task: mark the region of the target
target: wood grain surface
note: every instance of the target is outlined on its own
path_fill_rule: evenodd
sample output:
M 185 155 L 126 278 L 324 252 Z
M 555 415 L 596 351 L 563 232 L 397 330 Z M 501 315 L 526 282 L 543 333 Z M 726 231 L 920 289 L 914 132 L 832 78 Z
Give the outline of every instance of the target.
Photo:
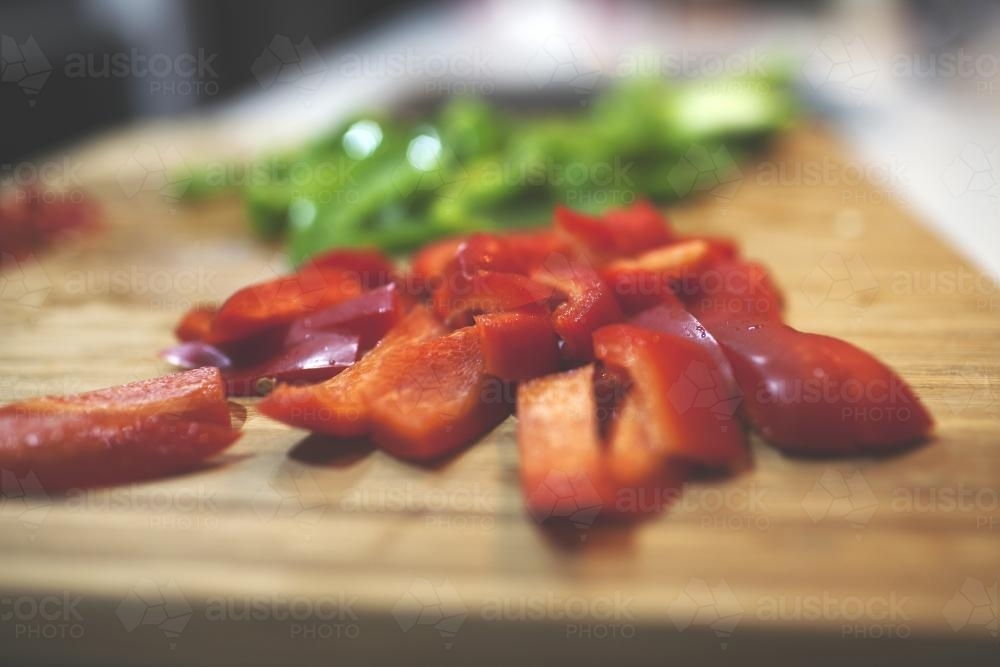
M 755 440 L 753 468 L 735 477 L 692 480 L 678 504 L 639 526 L 570 526 L 555 532 L 543 528 L 525 511 L 519 487 L 513 417 L 470 449 L 431 469 L 406 465 L 360 443 L 333 443 L 264 419 L 249 400 L 243 440 L 203 471 L 131 487 L 21 499 L 22 480 L 3 477 L 0 661 L 124 663 L 229 662 L 274 664 L 398 659 L 434 664 L 475 664 L 519 660 L 761 662 L 776 658 L 812 664 L 837 656 L 905 655 L 915 662 L 996 657 L 996 583 L 1000 560 L 998 365 L 1000 361 L 1000 296 L 993 281 L 926 231 L 900 194 L 857 179 L 837 142 L 817 127 L 791 133 L 757 166 L 746 166 L 736 195 L 721 201 L 708 196 L 668 211 L 680 230 L 736 236 L 749 256 L 767 263 L 788 295 L 788 320 L 798 328 L 842 337 L 884 358 L 918 391 L 937 420 L 937 437 L 928 445 L 888 459 L 806 460 L 786 458 Z M 218 302 L 237 288 L 283 265 L 279 249 L 260 245 L 247 234 L 238 202 L 226 199 L 186 208 L 147 191 L 127 197 L 116 176 L 140 142 L 133 134 L 108 138 L 74 154 L 86 190 L 101 201 L 107 220 L 105 234 L 42 256 L 23 268 L 33 298 L 8 291 L 0 301 L 0 403 L 38 394 L 76 392 L 163 373 L 155 353 L 172 342 L 171 327 L 191 302 Z M 161 150 L 174 143 L 192 164 L 211 143 L 184 142 L 167 128 L 147 140 Z M 804 176 L 809 165 L 833 165 L 818 182 Z M 239 619 L 249 596 L 257 596 L 254 618 Z M 61 602 L 39 606 L 50 595 Z

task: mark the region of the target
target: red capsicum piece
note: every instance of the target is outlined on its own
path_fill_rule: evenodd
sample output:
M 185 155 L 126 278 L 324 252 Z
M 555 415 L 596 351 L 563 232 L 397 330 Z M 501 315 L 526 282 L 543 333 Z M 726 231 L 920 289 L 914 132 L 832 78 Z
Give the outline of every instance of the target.
M 407 293 L 414 296 L 425 296 L 431 294 L 447 282 L 447 274 L 458 250 L 464 241 L 464 237 L 454 237 L 440 240 L 430 243 L 416 252 L 411 261 L 410 270 L 406 280 L 405 288 Z
M 532 273 L 554 256 L 561 257 L 568 257 L 573 251 L 573 247 L 564 237 L 553 230 L 530 230 L 532 231 L 510 232 L 503 236 L 509 251 L 513 256 L 521 258 L 524 272 L 528 274 Z
M 739 258 L 740 252 L 738 243 L 734 240 L 730 238 L 717 236 L 691 236 L 678 238 L 677 242 L 697 240 L 705 244 L 708 248 L 709 262 L 711 265 L 728 262 L 734 262 Z
M 300 272 L 241 289 L 223 303 L 213 320 L 209 342 L 217 344 L 244 339 L 278 328 L 285 327 L 298 318 L 316 311 L 358 296 L 363 292 L 363 286 L 350 272 L 328 267 L 312 268 L 306 267 Z
M 551 290 L 532 283 L 525 274 L 530 257 L 514 253 L 514 247 L 506 237 L 479 233 L 470 236 L 458 247 L 444 274 L 445 280 L 433 291 L 433 301 L 436 314 L 448 325 L 455 328 L 471 325 L 473 314 L 513 309 L 532 303 L 539 303 L 551 296 Z
M 594 393 L 594 365 L 590 364 L 564 373 L 542 377 L 519 385 L 517 393 L 517 428 L 522 486 L 529 512 L 539 521 L 562 517 L 589 525 L 599 513 L 612 514 L 621 486 L 607 476 L 597 417 L 597 406 Z
M 398 273 L 392 261 L 379 251 L 374 249 L 354 248 L 349 250 L 337 249 L 318 254 L 311 257 L 299 268 L 299 272 L 311 269 L 323 271 L 339 271 L 360 284 L 364 289 L 369 290 L 389 284 L 396 278 Z
M 628 323 L 646 329 L 668 335 L 689 339 L 701 345 L 712 357 L 717 366 L 731 376 L 731 371 L 727 359 L 720 346 L 704 324 L 678 302 L 664 303 L 641 312 L 629 319 Z
M 100 414 L 116 416 L 143 417 L 168 413 L 174 417 L 214 423 L 226 426 L 230 425 L 230 416 L 219 368 L 201 368 L 74 395 L 39 397 L 0 407 L 0 417 L 41 416 L 57 416 L 63 414 L 89 415 Z
M 458 279 L 450 285 L 435 292 L 433 299 L 434 311 L 448 326 L 455 328 L 471 325 L 474 315 L 519 309 L 527 306 L 548 304 L 553 296 L 553 288 L 519 274 L 506 272 L 478 271 L 474 276 Z
M 581 249 L 593 261 L 600 263 L 616 258 L 632 256 L 671 242 L 673 236 L 664 218 L 648 202 L 639 202 L 630 208 L 610 210 L 601 217 L 595 217 L 561 206 L 555 209 L 555 226 L 557 230 Z
M 780 322 L 763 319 L 736 321 L 709 320 L 705 323 L 718 341 L 730 362 L 744 395 L 744 408 L 751 422 L 764 439 L 784 452 L 803 455 L 839 455 L 876 454 L 904 448 L 928 437 L 933 427 L 933 420 L 910 387 L 893 371 L 873 356 L 849 343 L 827 336 L 800 332 Z
M 526 257 L 517 255 L 513 247 L 505 237 L 483 233 L 475 233 L 466 238 L 455 253 L 453 270 L 468 278 L 472 277 L 480 272 L 486 271 L 510 273 L 524 273 L 526 269 Z
M 624 258 L 613 261 L 601 269 L 600 274 L 616 297 L 624 312 L 633 314 L 663 302 L 671 303 L 677 301 L 674 293 L 680 283 L 701 275 L 710 265 L 711 257 L 708 244 L 701 240 L 695 239 L 666 245 L 633 258 Z
M 356 297 L 300 318 L 292 323 L 284 340 L 284 347 L 292 347 L 323 334 L 333 333 L 358 336 L 358 347 L 363 351 L 371 348 L 393 327 L 404 317 L 405 306 L 400 296 L 399 289 L 393 282 L 370 290 Z
M 240 432 L 232 427 L 219 370 L 210 367 L 72 396 L 39 398 L 0 408 L 0 467 L 21 477 L 34 473 L 46 491 L 136 481 L 186 470 L 228 447 L 239 438 Z
M 376 250 L 335 250 L 310 258 L 295 273 L 241 289 L 224 302 L 212 320 L 209 335 L 204 341 L 216 345 L 223 345 L 287 327 L 294 320 L 360 295 L 363 291 L 387 284 L 394 278 L 394 268 L 391 262 Z
M 641 421 L 648 430 L 650 446 L 666 458 L 678 458 L 703 465 L 726 467 L 737 465 L 746 460 L 746 447 L 741 428 L 733 417 L 740 400 L 739 391 L 730 381 L 727 368 L 723 367 L 703 345 L 684 337 L 669 335 L 627 324 L 619 324 L 602 328 L 594 334 L 595 356 L 611 371 L 630 380 L 628 387 Z
M 414 346 L 416 352 L 395 368 L 396 380 L 391 389 L 375 398 L 371 406 L 372 440 L 382 449 L 400 458 L 411 461 L 427 462 L 449 454 L 488 432 L 510 414 L 511 407 L 507 391 L 502 382 L 486 374 L 479 333 L 474 327 L 466 327 L 443 337 L 424 341 Z
M 647 429 L 628 396 L 621 401 L 606 436 L 602 436 L 600 413 L 607 408 L 598 403 L 595 393 L 596 372 L 593 363 L 572 370 L 531 380 L 520 385 L 517 393 L 518 437 L 521 480 L 528 510 L 539 522 L 562 518 L 587 526 L 598 516 L 611 519 L 635 519 L 662 507 L 660 490 L 676 485 L 683 473 L 682 468 L 670 465 L 656 448 L 650 446 Z
M 715 263 L 708 269 L 696 275 L 687 276 L 679 282 L 677 293 L 699 320 L 739 318 L 781 320 L 784 304 L 783 295 L 771 279 L 768 270 L 759 264 L 745 261 Z
M 210 337 L 211 328 L 217 309 L 210 306 L 201 306 L 193 308 L 183 315 L 175 330 L 176 338 L 183 342 L 207 342 Z
M 419 306 L 414 309 L 357 363 L 326 382 L 308 386 L 295 386 L 281 384 L 260 403 L 259 410 L 267 416 L 293 426 L 338 437 L 356 437 L 368 435 L 371 429 L 371 407 L 373 401 L 393 388 L 397 379 L 413 362 L 420 353 L 418 343 L 443 335 L 447 330 L 426 308 Z
M 557 371 L 560 360 L 556 335 L 553 329 L 549 311 L 541 306 L 530 306 L 518 310 L 497 312 L 475 316 L 475 325 L 480 335 L 485 371 L 489 375 L 510 381 L 521 381 Z
M 565 300 L 553 308 L 552 317 L 553 327 L 561 341 L 561 357 L 568 363 L 586 362 L 593 359 L 592 333 L 599 328 L 608 324 L 619 322 L 623 319 L 623 314 L 613 294 L 589 265 L 581 262 L 564 261 L 547 263 L 532 276 L 534 281 L 550 287 Z
M 50 491 L 136 482 L 189 470 L 232 445 L 241 435 L 240 431 L 213 423 L 179 419 L 169 415 L 121 416 L 65 414 L 56 416 L 21 418 L 0 417 L 0 465 L 20 478 L 34 473 L 45 491 Z
M 171 362 L 188 368 L 209 365 L 222 367 L 229 395 L 252 396 L 264 393 L 273 382 L 284 382 L 292 384 L 316 383 L 327 380 L 355 363 L 361 353 L 371 348 L 403 318 L 404 306 L 396 284 L 390 283 L 365 292 L 354 298 L 295 320 L 286 332 L 274 330 L 245 339 L 213 346 L 201 341 L 191 341 L 167 350 L 162 354 Z
M 251 366 L 233 367 L 223 370 L 227 392 L 230 396 L 255 396 L 266 392 L 274 382 L 293 384 L 314 384 L 330 379 L 351 366 L 358 360 L 360 352 L 359 336 L 355 334 L 325 332 L 314 334 L 307 339 L 287 347 L 265 361 Z

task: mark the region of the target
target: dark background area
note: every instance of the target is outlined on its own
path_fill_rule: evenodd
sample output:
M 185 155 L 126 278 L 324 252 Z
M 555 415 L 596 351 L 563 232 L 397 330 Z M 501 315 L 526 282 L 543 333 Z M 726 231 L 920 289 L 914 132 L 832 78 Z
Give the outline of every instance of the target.
M 307 36 L 319 50 L 347 36 L 370 29 L 410 5 L 405 0 L 367 0 L 363 2 L 330 2 L 299 0 L 113 0 L 5 0 L 0 3 L 0 32 L 20 45 L 32 36 L 52 69 L 37 100 L 31 100 L 15 82 L 6 81 L 0 87 L 0 107 L 3 111 L 4 130 L 0 135 L 0 158 L 4 163 L 15 162 L 87 134 L 136 118 L 167 115 L 218 103 L 239 92 L 257 86 L 250 67 L 276 35 L 283 35 L 297 43 Z M 131 54 L 133 48 L 138 56 L 196 54 L 202 50 L 214 75 L 204 78 L 217 86 L 191 90 L 190 94 L 154 95 L 149 92 L 150 79 L 113 75 L 110 58 L 118 54 Z M 81 57 L 96 75 L 74 76 L 67 72 L 67 62 L 81 62 Z
M 33 37 L 51 70 L 35 100 L 24 93 L 4 53 L 5 70 L 0 95 L 4 131 L 0 135 L 0 159 L 5 165 L 30 158 L 72 141 L 138 118 L 162 117 L 217 105 L 243 91 L 262 90 L 252 71 L 254 62 L 278 34 L 297 44 L 307 36 L 319 53 L 375 30 L 399 15 L 417 16 L 430 8 L 488 4 L 487 0 L 365 0 L 361 2 L 303 0 L 0 0 L 0 35 L 4 36 L 5 51 L 11 45 L 18 48 Z M 947 50 L 992 24 L 987 19 L 1000 11 L 996 0 L 902 0 L 896 2 L 920 48 Z M 850 3 L 833 0 L 636 0 L 637 4 L 671 6 L 679 19 L 695 13 L 746 18 L 772 11 L 807 15 L 838 14 Z M 178 77 L 121 76 L 109 72 L 110 59 L 117 57 L 131 61 L 156 55 L 169 58 L 202 52 L 212 72 L 204 78 Z M 85 76 L 74 76 L 66 68 L 75 59 L 93 69 Z M 628 0 L 593 0 L 594 4 L 620 9 Z M 161 83 L 171 94 L 158 94 L 149 87 Z M 189 92 L 179 93 L 175 87 L 195 84 Z M 528 10 L 523 21 L 531 23 Z

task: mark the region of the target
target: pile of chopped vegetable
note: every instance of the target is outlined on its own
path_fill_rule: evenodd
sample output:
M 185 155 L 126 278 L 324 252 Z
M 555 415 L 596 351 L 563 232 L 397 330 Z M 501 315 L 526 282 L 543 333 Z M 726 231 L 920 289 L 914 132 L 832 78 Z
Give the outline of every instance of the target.
M 550 229 L 452 237 L 423 246 L 403 269 L 375 250 L 338 250 L 315 255 L 292 274 L 239 290 L 218 308 L 189 311 L 176 329 L 181 344 L 165 353 L 177 365 L 216 367 L 67 399 L 40 399 L 0 410 L 0 467 L 43 470 L 53 479 L 116 478 L 184 467 L 235 440 L 222 395 L 267 394 L 257 408 L 271 419 L 328 436 L 333 448 L 339 439 L 366 438 L 395 457 L 421 463 L 448 456 L 477 441 L 512 413 L 517 415 L 521 474 L 529 510 L 550 517 L 554 498 L 571 497 L 579 507 L 599 507 L 601 515 L 632 518 L 649 510 L 631 501 L 639 491 L 664 489 L 692 468 L 732 470 L 748 463 L 747 429 L 789 455 L 884 454 L 927 438 L 934 422 L 910 387 L 885 364 L 849 343 L 826 336 L 801 332 L 782 322 L 783 297 L 764 266 L 743 258 L 732 239 L 679 235 L 652 205 L 643 202 L 598 216 L 558 207 Z
M 842 340 L 797 331 L 782 321 L 782 296 L 763 266 L 743 259 L 732 240 L 677 235 L 652 205 L 643 203 L 596 217 L 559 207 L 552 229 L 448 238 L 423 247 L 405 270 L 396 270 L 374 251 L 335 251 L 314 257 L 294 274 L 241 290 L 214 312 L 189 313 L 177 333 L 188 342 L 229 360 L 224 369 L 233 394 L 279 382 L 259 405 L 260 412 L 278 421 L 336 438 L 369 437 L 379 447 L 399 458 L 423 462 L 446 456 L 472 443 L 515 411 L 526 496 L 553 475 L 569 481 L 583 475 L 609 513 L 623 490 L 655 486 L 678 464 L 725 468 L 742 466 L 748 458 L 743 423 L 783 452 L 805 455 L 845 455 L 888 451 L 914 443 L 929 434 L 933 422 L 910 388 L 882 362 Z M 240 361 L 248 348 L 257 356 L 251 363 Z

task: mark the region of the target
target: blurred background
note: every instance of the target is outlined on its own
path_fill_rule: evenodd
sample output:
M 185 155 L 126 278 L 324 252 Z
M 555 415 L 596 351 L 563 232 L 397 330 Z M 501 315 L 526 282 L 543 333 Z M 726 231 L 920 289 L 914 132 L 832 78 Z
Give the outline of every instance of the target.
M 103 133 L 142 123 L 182 123 L 197 149 L 207 133 L 213 140 L 203 159 L 229 151 L 248 153 L 307 142 L 361 111 L 397 116 L 458 96 L 479 98 L 492 106 L 550 101 L 582 108 L 619 81 L 651 76 L 700 82 L 703 91 L 725 93 L 733 80 L 765 80 L 765 86 L 791 90 L 798 105 L 793 117 L 820 117 L 850 139 L 865 158 L 885 165 L 909 204 L 950 240 L 993 270 L 1000 268 L 997 209 L 1000 77 L 1000 10 L 987 0 L 802 1 L 594 2 L 472 0 L 422 3 L 387 0 L 361 3 L 161 0 L 6 0 L 0 4 L 3 51 L 2 105 L 7 130 L 0 137 L 5 186 L 20 185 L 14 174 L 18 165 Z M 710 132 L 730 147 L 732 129 Z M 782 122 L 772 113 L 766 131 L 778 130 Z M 716 95 L 715 106 L 731 106 L 723 95 Z M 693 115 L 709 113 L 693 102 Z M 199 162 L 187 151 L 184 163 Z

